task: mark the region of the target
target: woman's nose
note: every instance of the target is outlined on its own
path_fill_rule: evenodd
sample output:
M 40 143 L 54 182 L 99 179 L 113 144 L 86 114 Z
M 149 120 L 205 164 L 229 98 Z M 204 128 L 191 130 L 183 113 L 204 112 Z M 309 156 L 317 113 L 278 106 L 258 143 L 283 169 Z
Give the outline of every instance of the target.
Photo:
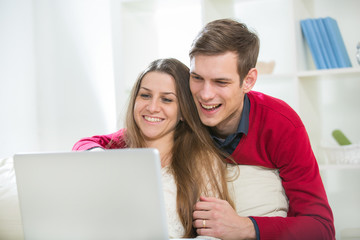
M 149 102 L 148 107 L 148 111 L 151 112 L 158 112 L 160 108 L 159 104 L 157 100 L 158 99 L 153 99 Z

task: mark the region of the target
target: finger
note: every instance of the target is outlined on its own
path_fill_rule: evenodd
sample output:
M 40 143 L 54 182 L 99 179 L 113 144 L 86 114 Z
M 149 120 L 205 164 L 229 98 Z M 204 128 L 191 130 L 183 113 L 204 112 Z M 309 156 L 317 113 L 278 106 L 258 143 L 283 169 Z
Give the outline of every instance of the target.
M 199 202 L 197 202 L 193 207 L 193 211 L 207 211 L 211 210 L 211 207 L 209 203 Z
M 211 221 L 206 219 L 197 219 L 199 220 L 194 220 L 193 223 L 193 227 L 196 228 L 211 228 Z
M 200 219 L 196 220 L 194 220 L 193 223 L 193 227 L 196 228 L 202 228 L 203 226 L 203 221 Z
M 204 219 L 210 219 L 210 214 L 212 214 L 208 211 L 194 211 L 193 214 L 193 218 L 194 220 L 201 219 L 199 220 Z
M 222 203 L 224 200 L 214 197 L 210 197 L 200 196 L 200 202 L 211 202 L 218 203 Z
M 197 202 L 194 206 L 194 210 L 200 210 L 207 211 L 212 209 L 214 204 L 213 202 L 201 201 Z
M 214 237 L 214 231 L 210 228 L 198 228 L 196 231 L 199 236 L 205 236 Z

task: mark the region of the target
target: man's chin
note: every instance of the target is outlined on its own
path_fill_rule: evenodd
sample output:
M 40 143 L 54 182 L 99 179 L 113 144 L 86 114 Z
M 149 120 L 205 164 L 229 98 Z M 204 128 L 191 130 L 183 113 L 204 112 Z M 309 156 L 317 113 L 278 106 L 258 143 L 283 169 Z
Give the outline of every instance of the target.
M 206 126 L 209 127 L 215 127 L 217 124 L 216 120 L 215 122 L 214 119 L 210 119 L 205 117 L 201 117 L 200 115 L 201 122 Z

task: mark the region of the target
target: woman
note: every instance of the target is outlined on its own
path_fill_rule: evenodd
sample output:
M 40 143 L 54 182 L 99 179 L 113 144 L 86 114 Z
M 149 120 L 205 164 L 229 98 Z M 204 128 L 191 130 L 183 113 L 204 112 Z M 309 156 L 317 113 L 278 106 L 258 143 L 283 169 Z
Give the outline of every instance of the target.
M 160 59 L 152 62 L 149 66 L 138 78 L 132 90 L 126 118 L 126 130 L 122 129 L 113 134 L 82 139 L 74 145 L 73 150 L 86 150 L 98 148 L 112 149 L 121 148 L 143 148 L 150 147 L 159 149 L 161 160 L 165 200 L 167 211 L 170 238 L 191 237 L 197 237 L 196 231 L 193 227 L 193 220 L 192 216 L 194 204 L 199 200 L 200 196 L 213 196 L 225 200 L 234 208 L 236 203 L 236 207 L 240 210 L 239 214 L 286 214 L 287 209 L 277 205 L 271 210 L 257 211 L 250 202 L 242 201 L 251 198 L 246 195 L 242 198 L 242 189 L 245 189 L 247 182 L 238 177 L 238 166 L 227 168 L 226 157 L 215 147 L 207 130 L 201 123 L 189 87 L 189 69 L 182 63 L 175 59 Z M 245 165 L 240 174 L 249 177 L 261 173 L 261 169 L 248 171 Z M 269 177 L 274 179 L 277 191 L 281 192 L 281 188 L 273 172 L 268 172 Z
M 153 147 L 159 149 L 164 176 L 171 181 L 172 175 L 176 186 L 176 205 L 177 213 L 184 228 L 183 237 L 195 237 L 196 233 L 192 225 L 192 218 L 193 206 L 202 194 L 213 195 L 232 203 L 231 199 L 227 190 L 226 169 L 226 164 L 222 162 L 220 153 L 213 145 L 206 129 L 201 125 L 189 88 L 189 69 L 177 59 L 161 59 L 153 62 L 139 77 L 132 91 L 126 118 L 126 132 L 123 128 L 115 134 L 99 137 L 100 145 L 90 145 L 87 138 L 75 144 L 73 150 L 83 150 L 98 146 L 104 146 L 108 149 L 131 147 L 129 148 L 137 148 Z

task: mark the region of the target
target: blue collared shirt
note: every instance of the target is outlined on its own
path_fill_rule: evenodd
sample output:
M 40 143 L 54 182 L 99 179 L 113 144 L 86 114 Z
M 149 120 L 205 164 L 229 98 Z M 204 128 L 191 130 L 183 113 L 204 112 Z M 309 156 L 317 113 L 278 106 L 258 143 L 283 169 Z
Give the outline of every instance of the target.
M 245 94 L 243 107 L 242 114 L 238 127 L 236 132 L 226 137 L 226 139 L 222 139 L 218 137 L 217 137 L 211 133 L 211 135 L 217 146 L 222 150 L 230 154 L 234 153 L 233 152 L 236 148 L 243 134 L 247 135 L 249 126 L 250 101 L 249 100 L 248 96 Z

